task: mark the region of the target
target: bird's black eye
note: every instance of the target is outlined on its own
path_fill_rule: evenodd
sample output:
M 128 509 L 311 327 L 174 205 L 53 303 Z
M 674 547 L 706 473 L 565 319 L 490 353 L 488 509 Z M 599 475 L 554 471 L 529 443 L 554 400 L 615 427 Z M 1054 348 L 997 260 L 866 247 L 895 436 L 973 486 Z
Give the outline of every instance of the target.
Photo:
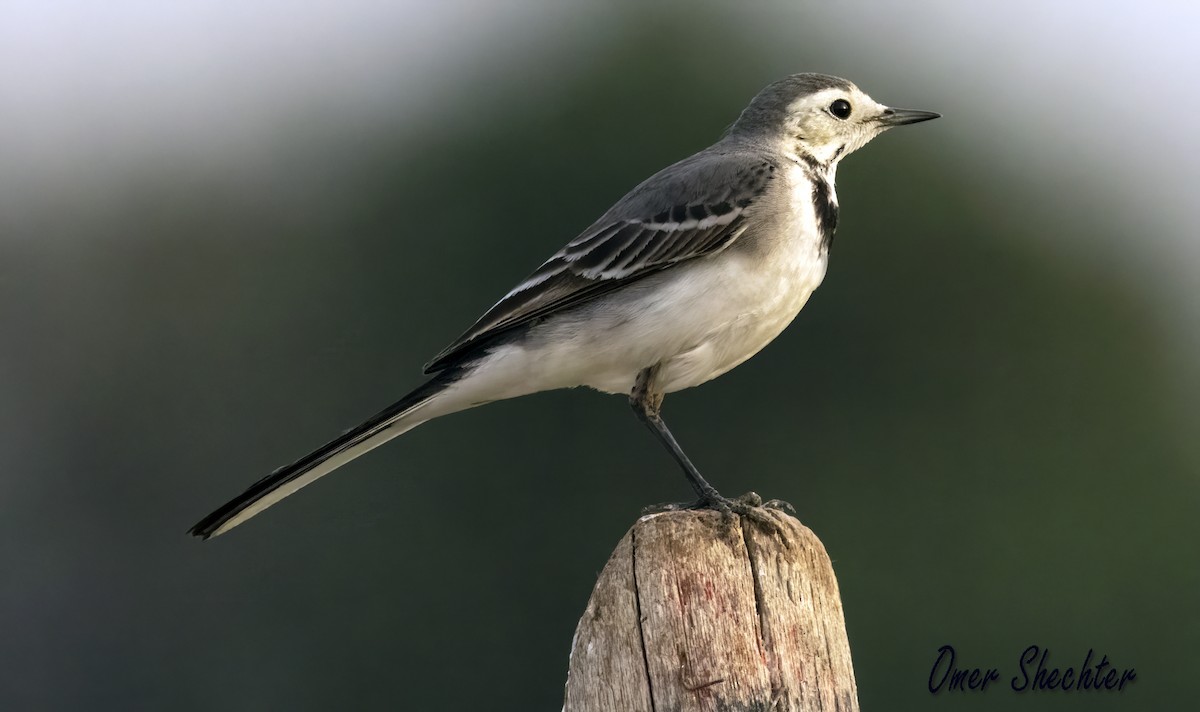
M 841 120 L 848 119 L 852 112 L 852 108 L 849 102 L 843 99 L 837 99 L 829 107 L 830 113 L 835 117 Z

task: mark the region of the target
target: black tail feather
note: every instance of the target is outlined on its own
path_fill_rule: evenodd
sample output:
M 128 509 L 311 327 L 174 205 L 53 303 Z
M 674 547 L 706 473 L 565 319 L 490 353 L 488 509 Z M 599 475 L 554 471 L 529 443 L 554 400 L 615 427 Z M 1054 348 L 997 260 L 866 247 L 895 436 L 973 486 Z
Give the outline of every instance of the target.
M 188 533 L 203 539 L 209 539 L 228 522 L 260 499 L 348 449 L 390 428 L 394 420 L 403 413 L 440 392 L 462 375 L 462 369 L 452 369 L 448 372 L 442 372 L 398 401 L 342 435 L 289 465 L 280 468 L 256 482 L 242 493 L 205 517 L 190 529 Z

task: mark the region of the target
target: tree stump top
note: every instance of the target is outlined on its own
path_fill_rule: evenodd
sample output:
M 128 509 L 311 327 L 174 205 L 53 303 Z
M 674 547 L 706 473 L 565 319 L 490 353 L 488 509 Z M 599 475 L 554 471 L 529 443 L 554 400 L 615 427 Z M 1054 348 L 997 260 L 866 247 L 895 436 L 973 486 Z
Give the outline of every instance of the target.
M 642 516 L 622 539 L 602 572 L 576 631 L 570 661 L 564 712 L 636 712 L 858 710 L 857 692 L 838 588 L 829 557 L 815 535 L 795 519 L 775 510 L 761 510 L 776 526 L 739 517 L 731 524 L 713 511 L 683 511 Z

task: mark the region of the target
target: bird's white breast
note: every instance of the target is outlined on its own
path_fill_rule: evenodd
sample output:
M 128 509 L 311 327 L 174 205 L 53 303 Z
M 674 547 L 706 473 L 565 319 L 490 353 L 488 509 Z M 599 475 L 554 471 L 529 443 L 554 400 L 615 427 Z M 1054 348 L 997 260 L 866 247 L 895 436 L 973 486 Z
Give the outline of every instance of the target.
M 757 236 L 766 249 L 751 251 L 729 251 L 697 265 L 690 282 L 678 300 L 690 316 L 680 318 L 681 325 L 697 335 L 692 343 L 664 362 L 665 391 L 670 392 L 701 384 L 726 372 L 750 358 L 778 336 L 795 318 L 824 277 L 827 263 L 813 200 L 812 184 L 802 168 L 796 167 L 785 177 L 790 207 L 772 224 L 777 233 Z
M 796 166 L 786 175 L 790 208 L 778 225 L 779 233 L 767 241 L 771 248 L 763 254 L 742 259 L 740 279 L 748 286 L 730 306 L 736 307 L 736 315 L 714 333 L 709 348 L 714 356 L 708 365 L 712 370 L 703 380 L 714 378 L 748 359 L 777 337 L 794 319 L 826 275 L 827 261 L 813 200 L 812 184 L 803 168 Z M 687 378 L 679 387 L 696 385 Z
M 539 326 L 523 343 L 499 348 L 484 371 L 506 385 L 494 398 L 584 384 L 609 393 L 629 393 L 640 370 L 661 363 L 660 386 L 667 393 L 703 384 L 744 362 L 776 338 L 795 317 L 825 276 L 826 262 L 809 179 L 799 167 L 783 178 L 784 200 L 773 203 L 744 238 L 756 241 L 754 249 L 731 249 L 649 276 Z

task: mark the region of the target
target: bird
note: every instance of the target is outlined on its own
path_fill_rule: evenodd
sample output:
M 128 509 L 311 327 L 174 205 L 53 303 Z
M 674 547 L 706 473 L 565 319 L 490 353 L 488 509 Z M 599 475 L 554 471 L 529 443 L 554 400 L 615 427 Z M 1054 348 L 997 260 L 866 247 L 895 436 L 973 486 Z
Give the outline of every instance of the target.
M 739 512 L 752 505 L 724 497 L 699 473 L 661 417 L 664 396 L 715 379 L 758 353 L 792 322 L 824 278 L 840 211 L 834 187 L 838 163 L 887 129 L 939 118 L 935 112 L 894 108 L 880 104 L 847 80 L 825 74 L 799 73 L 777 80 L 762 89 L 714 144 L 659 171 L 631 190 L 590 226 L 545 261 L 424 367 L 428 380 L 390 406 L 307 455 L 267 475 L 197 523 L 188 532 L 203 539 L 221 535 L 348 462 L 430 420 L 492 402 L 549 390 L 581 386 L 628 397 L 632 408 L 679 464 L 699 499 L 685 506 Z

